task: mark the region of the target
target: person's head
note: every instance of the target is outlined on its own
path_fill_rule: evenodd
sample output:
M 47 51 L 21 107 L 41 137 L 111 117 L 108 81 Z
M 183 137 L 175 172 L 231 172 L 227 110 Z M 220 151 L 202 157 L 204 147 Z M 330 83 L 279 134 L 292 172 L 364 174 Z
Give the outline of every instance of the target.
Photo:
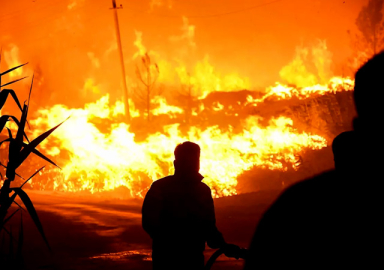
M 348 131 L 342 133 L 335 137 L 332 143 L 332 149 L 334 157 L 335 167 L 336 170 L 349 170 L 353 169 L 356 164 L 359 157 L 357 143 L 354 131 Z
M 175 157 L 174 164 L 175 170 L 176 172 L 187 173 L 195 173 L 199 172 L 200 166 L 200 148 L 197 144 L 187 141 L 176 146 L 174 153 Z
M 384 109 L 382 105 L 384 98 L 384 51 L 372 57 L 369 61 L 368 61 L 356 72 L 355 77 L 354 97 L 355 105 L 358 116 L 357 123 L 365 127 L 375 128 L 374 122 L 380 121 L 376 126 L 379 126 L 384 116 Z

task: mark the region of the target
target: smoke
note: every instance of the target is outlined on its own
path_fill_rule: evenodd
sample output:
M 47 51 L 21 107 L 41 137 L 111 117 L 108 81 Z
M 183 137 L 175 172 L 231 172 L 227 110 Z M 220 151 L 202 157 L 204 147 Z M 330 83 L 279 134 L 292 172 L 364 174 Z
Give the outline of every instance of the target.
M 97 85 L 94 80 L 93 78 L 87 78 L 84 84 L 83 90 L 82 92 L 84 96 L 86 96 L 92 94 L 99 94 L 100 92 L 100 85 Z
M 87 54 L 92 63 L 92 65 L 96 68 L 100 68 L 100 62 L 98 58 L 97 58 L 93 52 L 88 52 Z
M 190 24 L 188 18 L 183 16 L 182 19 L 183 20 L 183 24 L 181 28 L 182 32 L 182 34 L 178 36 L 171 36 L 169 40 L 174 42 L 177 41 L 187 41 L 187 43 L 190 47 L 195 48 L 196 46 L 195 39 L 194 41 L 195 35 L 195 26 Z
M 155 8 L 159 8 L 164 6 L 168 8 L 168 9 L 172 9 L 173 5 L 173 1 L 171 0 L 151 0 L 149 6 L 150 4 L 150 9 L 151 11 L 155 9 Z
M 324 83 L 328 81 L 332 75 L 333 75 L 331 71 L 332 59 L 332 53 L 328 50 L 327 46 L 326 41 L 318 40 L 318 41 L 317 45 L 313 46 L 311 50 L 312 52 L 312 60 L 317 69 L 317 74 L 319 79 L 319 83 Z
M 85 0 L 73 0 L 67 5 L 67 9 L 70 10 L 71 10 L 77 7 L 85 2 Z
M 247 89 L 251 89 L 251 84 L 249 78 L 241 76 L 235 72 L 227 73 L 223 74 L 213 65 L 209 54 L 205 54 L 203 58 L 199 60 L 190 58 L 197 46 L 195 42 L 195 26 L 190 24 L 187 17 L 182 17 L 183 22 L 180 35 L 171 35 L 168 40 L 175 49 L 170 58 L 162 51 L 148 50 L 146 45 L 143 42 L 143 33 L 139 31 L 135 31 L 136 38 L 133 44 L 137 49 L 131 58 L 137 61 L 138 58 L 144 56 L 147 52 L 150 57 L 152 64 L 156 63 L 159 70 L 158 83 L 178 88 L 181 85 L 188 85 L 193 87 L 194 93 L 198 98 L 205 98 L 210 92 L 217 91 L 231 91 Z M 131 88 L 135 88 L 138 84 L 131 84 Z M 135 82 L 135 79 L 129 79 L 130 82 Z
M 319 40 L 310 48 L 301 46 L 297 46 L 294 58 L 290 63 L 282 68 L 279 73 L 280 76 L 286 83 L 294 85 L 298 87 L 304 87 L 317 84 L 322 84 L 327 82 L 331 78 L 332 74 L 331 70 L 332 58 L 332 53 L 327 49 L 326 41 Z
M 142 32 L 138 31 L 135 30 L 135 36 L 136 38 L 133 44 L 138 50 L 139 51 L 135 52 L 132 58 L 132 59 L 136 59 L 137 57 L 144 56 L 147 52 L 147 50 L 145 46 L 143 45 L 142 40 Z
M 19 57 L 19 49 L 15 44 L 11 44 L 7 47 L 9 47 L 9 49 L 4 51 L 4 59 L 7 65 L 8 69 L 9 69 L 16 66 L 20 64 Z M 23 70 L 24 69 L 20 68 L 10 72 L 9 76 L 12 77 L 21 76 L 23 72 Z

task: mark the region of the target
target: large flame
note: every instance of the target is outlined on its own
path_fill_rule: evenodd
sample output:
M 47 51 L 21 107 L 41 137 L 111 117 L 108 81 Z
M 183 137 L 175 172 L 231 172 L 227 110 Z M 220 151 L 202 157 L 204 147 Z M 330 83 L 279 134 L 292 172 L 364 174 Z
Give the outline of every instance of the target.
M 198 143 L 201 147 L 201 172 L 205 177 L 205 181 L 212 189 L 215 196 L 224 196 L 236 194 L 237 177 L 246 170 L 256 166 L 273 170 L 287 170 L 288 166 L 295 167 L 296 155 L 305 149 L 320 149 L 327 146 L 327 140 L 321 136 L 295 131 L 293 120 L 282 116 L 270 119 L 268 125 L 261 125 L 261 117 L 249 116 L 241 121 L 242 132 L 223 131 L 217 126 L 210 126 L 206 128 L 191 127 L 186 131 L 181 131 L 180 124 L 167 125 L 159 128 L 159 132 L 149 135 L 143 140 L 135 141 L 135 135 L 126 123 L 117 120 L 124 111 L 122 102 L 118 101 L 114 104 L 109 104 L 109 96 L 105 95 L 96 102 L 87 104 L 83 109 L 70 109 L 60 103 L 48 109 L 39 110 L 37 119 L 31 121 L 35 135 L 40 134 L 47 126 L 52 126 L 71 115 L 70 119 L 56 131 L 49 140 L 42 145 L 43 149 L 63 166 L 61 171 L 54 169 L 54 189 L 68 191 L 88 190 L 92 192 L 114 189 L 121 186 L 127 187 L 133 196 L 141 196 L 152 181 L 172 173 L 173 169 L 173 150 L 178 143 L 188 140 Z M 335 77 L 330 80 L 329 84 L 300 88 L 289 87 L 281 84 L 270 88 L 262 98 L 252 102 L 257 104 L 270 97 L 285 99 L 293 97 L 305 98 L 318 94 L 334 93 L 342 89 L 352 90 L 353 80 Z M 153 110 L 158 114 L 166 114 L 170 116 L 184 112 L 181 108 L 167 105 L 165 99 L 157 98 L 158 107 Z M 101 123 L 109 122 L 106 127 Z
M 248 96 L 247 99 L 248 103 L 253 104 L 255 107 L 259 103 L 263 102 L 268 99 L 277 99 L 275 100 L 287 99 L 295 97 L 301 100 L 309 98 L 317 95 L 334 94 L 338 92 L 345 91 L 352 91 L 354 86 L 354 81 L 349 78 L 336 77 L 332 77 L 327 84 L 318 84 L 310 86 L 299 88 L 293 86 L 289 86 L 276 82 L 275 86 L 268 87 L 266 94 L 261 97 L 262 98 L 255 99 L 251 96 Z
M 45 189 L 51 188 L 62 191 L 85 191 L 95 192 L 115 189 L 122 186 L 127 187 L 133 197 L 142 196 L 152 182 L 173 172 L 173 150 L 178 143 L 188 140 L 198 143 L 201 147 L 201 172 L 205 177 L 204 181 L 212 188 L 214 196 L 226 196 L 237 194 L 237 178 L 245 171 L 255 166 L 272 170 L 287 170 L 290 166 L 296 169 L 297 155 L 308 149 L 320 149 L 327 146 L 327 140 L 322 136 L 296 130 L 292 119 L 282 115 L 267 119 L 248 114 L 240 116 L 234 107 L 228 106 L 218 101 L 214 101 L 211 109 L 204 101 L 213 92 L 218 91 L 225 92 L 252 89 L 249 78 L 240 76 L 236 72 L 224 73 L 218 71 L 211 63 L 208 54 L 202 60 L 187 64 L 181 59 L 172 60 L 160 57 L 160 53 L 149 50 L 144 46 L 142 33 L 137 31 L 134 45 L 137 49 L 130 59 L 139 67 L 141 59 L 144 63 L 149 63 L 146 73 L 157 72 L 156 76 L 147 75 L 149 84 L 180 88 L 179 95 L 189 98 L 194 105 L 181 107 L 172 103 L 164 96 L 156 95 L 154 89 L 141 85 L 139 81 L 127 76 L 131 92 L 152 91 L 152 96 L 145 96 L 144 100 L 150 100 L 150 114 L 154 117 L 171 120 L 165 124 L 154 121 L 149 115 L 144 119 L 146 113 L 133 99 L 129 100 L 132 121 L 128 125 L 124 115 L 124 103 L 120 101 L 111 103 L 109 94 L 104 95 L 95 102 L 85 104 L 84 108 L 69 108 L 64 103 L 38 110 L 36 117 L 29 120 L 32 127 L 32 137 L 36 136 L 70 116 L 69 120 L 52 134 L 40 147 L 61 166 L 63 170 L 49 169 L 45 171 L 49 181 L 32 180 L 28 183 L 33 187 Z M 242 102 L 238 101 L 240 107 L 255 106 L 270 100 L 295 99 L 301 100 L 323 95 L 352 90 L 354 82 L 348 78 L 337 77 L 330 74 L 330 56 L 325 41 L 320 41 L 311 49 L 299 47 L 292 61 L 279 72 L 283 81 L 265 89 L 264 94 L 250 95 Z M 229 115 L 238 119 L 236 128 L 229 126 L 225 129 L 215 124 L 189 126 L 185 125 L 184 113 L 194 117 L 208 117 L 213 113 L 223 118 Z M 194 29 L 184 17 L 183 35 L 170 38 L 175 42 L 186 39 L 190 50 L 194 50 L 196 45 L 193 39 Z M 107 91 L 100 91 L 96 77 L 87 79 L 84 84 L 83 95 L 99 95 Z M 8 67 L 12 66 L 18 57 L 18 49 L 15 47 L 6 54 Z M 98 58 L 92 53 L 87 53 L 95 68 L 101 67 Z M 145 136 L 137 132 L 137 123 L 141 124 L 141 131 L 145 129 Z M 305 65 L 309 58 L 313 65 Z M 315 67 L 315 71 L 309 67 Z

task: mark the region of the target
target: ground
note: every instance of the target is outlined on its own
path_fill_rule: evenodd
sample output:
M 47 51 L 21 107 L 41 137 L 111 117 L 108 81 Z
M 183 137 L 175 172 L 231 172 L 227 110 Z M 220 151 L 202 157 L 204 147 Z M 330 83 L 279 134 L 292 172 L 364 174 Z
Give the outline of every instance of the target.
M 51 254 L 46 247 L 31 219 L 27 214 L 23 212 L 24 228 L 24 243 L 23 252 L 25 261 L 29 269 L 71 269 L 75 270 L 112 269 L 151 269 L 150 253 L 151 240 L 141 227 L 141 208 L 142 200 L 108 199 L 95 196 L 84 196 L 47 192 L 27 191 L 35 205 L 52 249 Z M 222 232 L 227 242 L 236 244 L 242 247 L 248 247 L 256 225 L 262 214 L 281 191 L 262 191 L 234 196 L 215 199 L 217 226 Z M 242 269 L 243 260 L 228 259 L 222 255 L 211 269 Z M 20 217 L 15 217 L 12 221 L 12 230 L 14 235 L 18 234 Z M 207 260 L 214 250 L 207 249 L 205 256 Z

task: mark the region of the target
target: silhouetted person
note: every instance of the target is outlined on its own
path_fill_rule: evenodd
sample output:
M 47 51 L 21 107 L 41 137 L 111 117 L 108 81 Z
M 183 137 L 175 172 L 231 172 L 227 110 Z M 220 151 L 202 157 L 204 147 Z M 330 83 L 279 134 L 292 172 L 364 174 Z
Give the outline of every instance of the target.
M 153 269 L 203 269 L 204 265 L 204 257 L 203 252 L 205 248 L 205 242 L 212 248 L 217 248 L 226 247 L 227 251 L 226 255 L 230 256 L 239 249 L 237 246 L 226 244 L 221 233 L 218 230 L 216 226 L 214 206 L 210 188 L 202 182 L 203 176 L 199 173 L 200 159 L 200 148 L 197 144 L 190 142 L 184 142 L 176 147 L 174 152 L 175 158 L 174 162 L 175 174 L 158 180 L 154 182 L 146 195 L 143 205 L 142 212 L 142 222 L 144 230 L 149 234 L 153 241 L 153 251 L 152 255 L 153 265 Z
M 356 136 L 355 131 L 348 131 L 342 133 L 335 137 L 332 144 L 332 149 L 334 157 L 335 169 L 343 173 L 348 173 L 352 171 L 351 168 L 357 168 L 354 166 L 360 166 L 359 162 L 358 162 L 360 158 L 358 149 L 356 149 L 357 140 Z
M 354 131 L 341 134 L 336 138 L 333 144 L 336 170 L 332 170 L 298 183 L 285 190 L 266 212 L 262 218 L 257 228 L 250 247 L 249 256 L 246 261 L 245 269 L 277 269 L 281 268 L 306 269 L 338 269 L 350 269 L 354 268 L 367 269 L 374 268 L 379 270 L 383 267 L 382 254 L 383 232 L 383 192 L 382 185 L 384 178 L 383 168 L 384 164 L 383 128 L 384 114 L 384 53 L 380 53 L 370 60 L 356 73 L 354 95 L 356 109 L 358 116 L 354 121 Z

